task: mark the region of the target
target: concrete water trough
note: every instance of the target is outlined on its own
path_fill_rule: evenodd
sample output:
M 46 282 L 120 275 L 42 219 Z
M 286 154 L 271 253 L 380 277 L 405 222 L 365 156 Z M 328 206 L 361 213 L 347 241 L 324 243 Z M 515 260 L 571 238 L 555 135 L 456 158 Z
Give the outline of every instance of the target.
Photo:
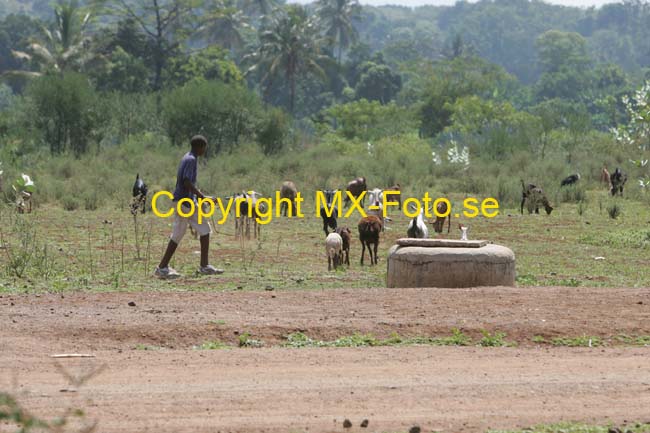
M 456 288 L 486 286 L 515 286 L 515 257 L 513 251 L 506 247 L 490 243 L 484 240 L 463 241 L 459 240 L 402 238 L 389 251 L 388 259 L 387 286 L 404 288 L 415 287 L 435 287 Z

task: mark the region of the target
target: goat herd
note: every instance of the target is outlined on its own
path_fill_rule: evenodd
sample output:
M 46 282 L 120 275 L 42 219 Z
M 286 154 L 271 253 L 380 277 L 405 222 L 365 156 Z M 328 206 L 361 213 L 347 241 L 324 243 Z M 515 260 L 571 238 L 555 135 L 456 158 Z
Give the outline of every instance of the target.
M 539 213 L 540 206 L 543 206 L 547 214 L 551 213 L 553 209 L 543 189 L 533 184 L 526 184 L 521 179 L 522 189 L 522 198 L 520 208 L 522 215 L 524 206 L 527 202 L 527 209 L 529 213 Z M 616 168 L 614 173 L 610 174 L 605 165 L 601 170 L 601 176 L 600 181 L 606 185 L 612 196 L 623 195 L 623 189 L 628 177 L 620 168 Z M 568 176 L 561 181 L 560 188 L 576 184 L 581 178 L 580 174 L 576 173 Z
M 365 251 L 369 253 L 371 265 L 376 265 L 378 260 L 377 253 L 380 236 L 390 218 L 384 217 L 382 204 L 384 194 L 390 192 L 394 194 L 391 199 L 401 205 L 401 188 L 399 184 L 383 189 L 376 188 L 368 191 L 366 177 L 359 177 L 347 183 L 344 207 L 350 206 L 350 195 L 361 202 L 361 207 L 365 207 L 365 196 L 369 198 L 369 209 L 356 225 L 362 248 L 360 264 L 364 265 Z M 352 238 L 352 232 L 349 227 L 339 227 L 337 223 L 338 208 L 333 204 L 338 190 L 322 190 L 329 213 L 322 205 L 319 211 L 326 237 L 325 243 L 328 260 L 328 270 L 334 269 L 343 264 L 350 265 L 350 246 Z M 262 195 L 254 191 L 249 191 L 230 195 L 240 209 L 235 220 L 235 238 L 251 238 L 251 227 L 254 239 L 259 237 L 261 228 L 256 212 L 257 202 Z M 522 197 L 520 209 L 522 214 L 526 201 L 529 213 L 539 213 L 539 207 L 543 207 L 549 215 L 553 209 L 542 188 L 532 184 L 525 184 L 522 179 Z M 294 182 L 286 181 L 281 185 L 280 194 L 282 201 L 280 214 L 285 216 L 294 214 L 298 190 Z M 622 194 L 628 176 L 618 168 L 611 175 L 604 166 L 601 172 L 601 181 L 607 184 L 612 195 Z M 139 209 L 144 214 L 148 189 L 138 173 L 133 189 L 133 201 L 130 210 L 135 217 Z M 421 209 L 419 214 L 408 223 L 407 234 L 408 238 L 428 238 L 428 230 L 424 216 L 425 210 Z M 438 202 L 436 215 L 449 215 L 445 217 L 436 216 L 435 221 L 431 222 L 436 233 L 442 233 L 447 218 L 447 234 L 451 226 L 451 215 L 445 202 Z M 572 174 L 561 181 L 561 187 L 577 184 L 580 179 L 580 174 Z

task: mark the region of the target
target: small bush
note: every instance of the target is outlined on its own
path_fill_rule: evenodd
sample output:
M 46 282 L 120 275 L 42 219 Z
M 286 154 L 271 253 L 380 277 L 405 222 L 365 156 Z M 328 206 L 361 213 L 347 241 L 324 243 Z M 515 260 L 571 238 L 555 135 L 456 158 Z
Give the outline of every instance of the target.
M 262 347 L 264 343 L 260 340 L 252 339 L 249 333 L 245 333 L 239 336 L 239 347 Z
M 506 346 L 509 344 L 504 340 L 506 333 L 496 332 L 492 334 L 485 330 L 482 330 L 483 338 L 479 341 L 478 345 L 484 347 L 499 347 Z
M 67 195 L 62 199 L 62 204 L 64 209 L 67 211 L 74 211 L 78 209 L 80 205 L 79 200 L 73 196 Z
M 577 203 L 586 202 L 587 198 L 586 192 L 581 186 L 573 185 L 572 186 L 564 187 L 560 190 L 560 201 L 567 203 Z
M 290 119 L 281 109 L 275 108 L 271 108 L 267 113 L 264 119 L 259 126 L 257 132 L 257 140 L 261 147 L 265 155 L 269 155 L 277 153 L 282 150 L 283 145 L 288 132 Z
M 90 211 L 94 211 L 98 209 L 99 205 L 99 195 L 95 192 L 90 192 L 85 194 L 83 198 L 84 202 L 84 209 Z
M 620 216 L 622 208 L 617 204 L 615 203 L 608 206 L 607 205 L 607 210 L 608 214 L 611 219 L 617 219 L 619 215 Z

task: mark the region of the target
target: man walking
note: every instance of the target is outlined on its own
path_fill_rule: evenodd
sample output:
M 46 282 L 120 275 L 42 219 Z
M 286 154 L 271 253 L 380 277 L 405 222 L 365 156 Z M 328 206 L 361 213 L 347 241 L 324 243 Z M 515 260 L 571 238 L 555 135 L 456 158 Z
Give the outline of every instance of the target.
M 207 141 L 205 137 L 198 135 L 191 138 L 191 151 L 184 155 L 178 167 L 176 185 L 173 198 L 175 208 L 181 199 L 189 199 L 195 202 L 195 212 L 185 218 L 176 212 L 171 236 L 165 253 L 160 263 L 153 274 L 161 279 L 167 279 L 179 277 L 179 273 L 168 265 L 185 233 L 189 223 L 200 237 L 201 251 L 199 273 L 206 275 L 222 274 L 223 270 L 214 267 L 208 263 L 210 234 L 211 230 L 206 218 L 199 224 L 197 211 L 198 207 L 197 200 L 207 198 L 196 186 L 197 176 L 197 158 L 205 154 L 207 147 Z M 189 204 L 183 203 L 184 214 L 191 210 Z

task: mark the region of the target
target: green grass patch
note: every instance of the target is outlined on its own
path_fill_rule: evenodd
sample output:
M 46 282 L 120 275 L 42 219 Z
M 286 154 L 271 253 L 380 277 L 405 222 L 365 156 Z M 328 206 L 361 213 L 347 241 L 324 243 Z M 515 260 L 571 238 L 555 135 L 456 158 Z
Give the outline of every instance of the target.
M 198 350 L 214 350 L 229 349 L 232 347 L 218 340 L 212 340 L 214 341 L 209 341 L 205 342 L 198 346 L 194 346 L 193 349 Z
M 354 238 L 351 247 L 351 266 L 343 272 L 327 272 L 327 260 L 323 249 L 322 222 L 311 213 L 310 194 L 305 193 L 308 201 L 305 205 L 306 218 L 276 220 L 262 227 L 261 239 L 242 242 L 234 238 L 234 221 L 217 227 L 211 239 L 214 265 L 225 269 L 225 274 L 214 277 L 197 277 L 199 243 L 188 235 L 180 245 L 171 265 L 184 276 L 172 283 L 154 278 L 152 273 L 165 248 L 171 228 L 171 222 L 148 213 L 138 215 L 137 230 L 128 208 L 100 208 L 94 212 L 81 209 L 74 212 L 74 222 L 70 223 L 70 212 L 48 205 L 36 208 L 32 214 L 17 215 L 4 205 L 0 209 L 0 219 L 2 250 L 0 256 L 0 293 L 35 293 L 85 290 L 90 291 L 263 291 L 268 285 L 278 290 L 317 290 L 343 288 L 385 287 L 387 251 L 405 232 L 409 219 L 400 212 L 391 212 L 392 221 L 382 235 L 379 250 L 379 267 L 359 266 L 360 250 L 358 239 Z M 520 215 L 512 209 L 502 209 L 496 218 L 459 219 L 471 227 L 471 239 L 483 238 L 510 247 L 517 257 L 517 285 L 522 286 L 650 287 L 650 273 L 643 271 L 644 264 L 650 261 L 650 230 L 642 228 L 646 220 L 634 216 L 647 213 L 647 204 L 625 199 L 626 217 L 612 221 L 604 210 L 578 218 L 576 204 L 562 204 L 550 215 Z M 347 219 L 341 218 L 338 225 L 354 228 L 359 218 L 356 214 Z M 460 197 L 450 193 L 453 208 L 463 205 Z M 453 232 L 444 238 L 455 238 L 458 234 Z M 630 249 L 637 252 L 632 258 L 629 253 Z M 602 255 L 606 260 L 593 260 Z
M 599 426 L 570 422 L 561 422 L 563 423 L 539 425 L 534 427 L 515 430 L 489 430 L 488 433 L 599 433 L 620 432 L 645 433 L 650 432 L 650 424 L 642 423 L 630 424 L 616 428 L 612 425 Z
M 506 334 L 501 332 L 497 332 L 491 333 L 483 329 L 481 332 L 483 336 L 478 343 L 479 346 L 484 347 L 493 347 L 514 346 L 517 344 L 513 342 L 508 342 L 505 340 Z
M 650 249 L 650 230 L 640 229 L 617 229 L 609 231 L 605 231 L 600 233 L 590 233 L 580 236 L 579 241 L 584 244 L 599 246 L 613 247 L 615 248 L 646 249 Z
M 616 340 L 626 345 L 639 346 L 650 346 L 650 335 L 639 335 L 633 336 L 621 335 L 616 336 Z
M 244 348 L 261 347 L 264 345 L 262 341 L 261 340 L 253 339 L 249 333 L 245 333 L 241 335 L 240 334 L 238 341 L 238 346 Z
M 586 336 L 586 335 L 574 337 L 555 337 L 550 340 L 538 335 L 531 338 L 532 342 L 539 344 L 549 344 L 554 346 L 573 347 L 601 347 L 606 345 L 604 341 L 600 337 L 594 336 Z
M 365 347 L 388 346 L 406 346 L 419 345 L 442 346 L 468 346 L 472 344 L 471 338 L 457 329 L 453 329 L 451 336 L 437 337 L 425 337 L 421 336 L 411 337 L 402 337 L 395 333 L 385 339 L 379 339 L 371 334 L 364 334 L 358 333 L 348 336 L 344 336 L 332 341 L 315 340 L 305 334 L 300 332 L 288 334 L 286 343 L 283 344 L 284 347 L 299 348 L 308 347 Z

